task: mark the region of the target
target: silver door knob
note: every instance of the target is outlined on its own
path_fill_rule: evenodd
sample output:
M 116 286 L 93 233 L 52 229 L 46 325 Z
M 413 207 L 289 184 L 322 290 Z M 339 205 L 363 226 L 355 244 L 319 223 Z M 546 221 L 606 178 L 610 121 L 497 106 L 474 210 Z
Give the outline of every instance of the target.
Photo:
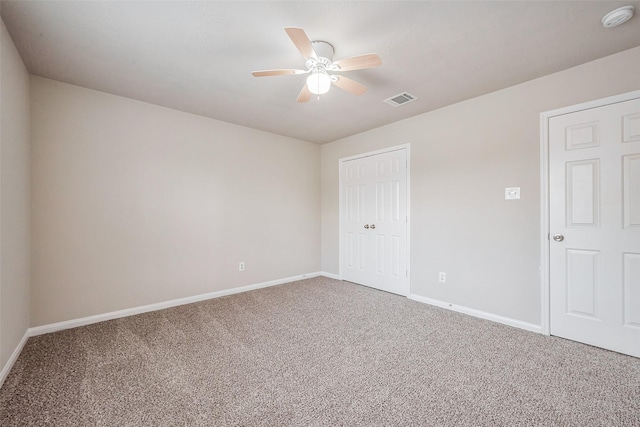
M 553 235 L 553 240 L 557 242 L 560 242 L 564 240 L 564 236 L 561 234 L 557 234 Z
M 375 229 L 376 228 L 375 224 L 371 224 L 370 227 L 371 229 Z
M 365 229 L 369 229 L 369 225 L 367 224 L 365 224 L 364 227 Z

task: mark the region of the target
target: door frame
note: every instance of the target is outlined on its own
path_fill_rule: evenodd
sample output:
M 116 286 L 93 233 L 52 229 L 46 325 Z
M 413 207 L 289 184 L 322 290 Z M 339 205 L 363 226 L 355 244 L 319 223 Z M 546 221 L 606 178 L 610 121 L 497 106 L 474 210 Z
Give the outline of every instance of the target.
M 541 251 L 540 255 L 541 263 L 540 269 L 541 289 L 541 334 L 550 335 L 551 324 L 550 319 L 550 222 L 549 198 L 550 196 L 549 185 L 549 120 L 554 117 L 594 108 L 596 108 L 640 98 L 640 90 L 621 94 L 544 112 L 540 114 L 540 193 L 541 217 L 540 233 Z
M 396 151 L 405 150 L 407 158 L 406 179 L 406 210 L 407 214 L 406 231 L 406 259 L 407 279 L 405 288 L 402 296 L 409 297 L 411 287 L 410 250 L 410 225 L 411 221 L 410 208 L 410 167 L 411 163 L 410 158 L 410 143 L 407 143 L 376 150 L 338 159 L 339 189 L 339 269 L 339 280 L 343 280 L 343 259 L 344 251 L 343 224 L 341 219 L 344 212 L 342 166 L 344 162 L 391 152 Z

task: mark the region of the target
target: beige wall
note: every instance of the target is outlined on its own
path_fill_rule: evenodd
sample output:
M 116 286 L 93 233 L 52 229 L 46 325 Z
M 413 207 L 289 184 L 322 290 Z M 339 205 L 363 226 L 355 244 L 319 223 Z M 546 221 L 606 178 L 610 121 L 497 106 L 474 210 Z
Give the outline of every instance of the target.
M 540 323 L 539 264 L 539 112 L 640 88 L 640 47 L 610 57 L 318 147 L 307 143 L 33 76 L 31 80 L 32 250 L 31 327 L 317 271 L 338 274 L 338 158 L 411 142 L 412 293 L 536 324 Z M 504 187 L 521 186 L 521 201 L 504 201 Z M 448 284 L 437 283 L 437 272 L 447 271 Z M 244 274 L 236 271 L 239 260 L 248 264 Z M 2 320 L 15 308 L 6 309 L 3 297 Z M 9 98 L 3 94 L 3 109 Z
M 322 271 L 339 273 L 338 217 L 338 158 L 400 144 L 411 143 L 411 293 L 535 324 L 540 324 L 540 265 L 539 116 L 541 112 L 629 91 L 640 89 L 640 47 L 564 71 L 334 142 L 322 146 Z M 521 201 L 504 201 L 504 188 L 521 186 Z M 438 271 L 447 272 L 447 284 L 438 283 Z M 425 98 L 429 94 L 416 94 Z
M 29 188 L 29 75 L 3 23 L 0 38 L 0 370 L 4 367 L 25 334 L 29 326 L 29 293 L 30 270 L 29 217 L 30 213 Z
M 149 104 L 31 76 L 33 217 L 32 326 L 41 325 L 319 271 L 320 225 L 319 146 Z M 246 262 L 246 272 L 238 272 L 239 261 Z

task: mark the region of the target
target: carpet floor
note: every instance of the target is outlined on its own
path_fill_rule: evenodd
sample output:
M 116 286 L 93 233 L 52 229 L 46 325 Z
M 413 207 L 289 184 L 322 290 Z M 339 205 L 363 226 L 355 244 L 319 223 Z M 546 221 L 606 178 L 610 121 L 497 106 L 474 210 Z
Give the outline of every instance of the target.
M 402 297 L 345 282 L 320 277 L 30 338 L 0 392 L 0 426 L 17 426 L 640 426 L 640 359 L 557 338 L 545 336 L 418 303 Z

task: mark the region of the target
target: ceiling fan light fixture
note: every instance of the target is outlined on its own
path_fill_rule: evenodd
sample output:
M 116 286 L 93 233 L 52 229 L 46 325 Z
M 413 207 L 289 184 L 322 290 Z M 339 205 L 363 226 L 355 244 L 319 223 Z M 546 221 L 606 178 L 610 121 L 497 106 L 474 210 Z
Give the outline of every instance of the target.
M 251 73 L 255 77 L 278 76 L 282 75 L 309 74 L 305 84 L 300 92 L 296 101 L 300 103 L 308 102 L 313 94 L 319 96 L 328 92 L 333 84 L 340 89 L 358 96 L 363 94 L 367 91 L 367 87 L 344 76 L 331 75 L 327 72 L 362 70 L 382 65 L 378 54 L 372 53 L 346 58 L 334 62 L 333 57 L 335 50 L 330 43 L 320 40 L 311 41 L 302 28 L 294 27 L 286 27 L 285 30 L 291 40 L 305 59 L 306 70 L 296 69 L 280 69 L 255 71 Z
M 307 78 L 307 86 L 310 92 L 316 95 L 324 94 L 328 92 L 331 86 L 332 81 L 330 76 L 323 67 L 316 67 Z

